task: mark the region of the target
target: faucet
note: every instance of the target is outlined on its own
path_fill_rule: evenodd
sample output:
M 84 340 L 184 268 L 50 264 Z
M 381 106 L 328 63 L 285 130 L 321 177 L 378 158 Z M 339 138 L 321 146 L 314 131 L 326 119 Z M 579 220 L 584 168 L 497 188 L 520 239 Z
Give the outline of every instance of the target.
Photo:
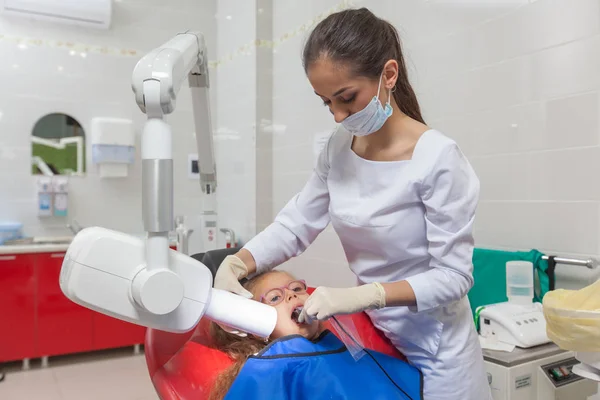
M 228 228 L 223 228 L 219 230 L 226 235 L 226 248 L 232 248 L 237 246 L 235 234 L 233 230 Z
M 178 251 L 186 255 L 188 255 L 189 240 L 189 236 L 193 233 L 193 229 L 187 229 L 184 225 L 184 216 L 176 216 L 175 219 L 176 226 L 176 230 L 177 251 Z
M 74 235 L 75 235 L 81 231 L 83 229 L 77 221 L 78 220 L 72 219 L 70 223 L 71 224 L 67 224 L 66 227 L 71 230 Z

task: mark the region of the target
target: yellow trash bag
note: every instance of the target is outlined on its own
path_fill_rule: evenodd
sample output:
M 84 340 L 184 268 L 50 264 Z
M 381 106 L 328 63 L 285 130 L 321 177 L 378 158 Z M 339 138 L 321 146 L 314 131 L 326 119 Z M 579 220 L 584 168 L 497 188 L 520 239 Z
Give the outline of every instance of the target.
M 580 352 L 600 352 L 600 280 L 580 290 L 566 290 L 560 289 L 548 292 L 543 299 L 543 311 L 546 321 L 548 338 L 565 350 Z

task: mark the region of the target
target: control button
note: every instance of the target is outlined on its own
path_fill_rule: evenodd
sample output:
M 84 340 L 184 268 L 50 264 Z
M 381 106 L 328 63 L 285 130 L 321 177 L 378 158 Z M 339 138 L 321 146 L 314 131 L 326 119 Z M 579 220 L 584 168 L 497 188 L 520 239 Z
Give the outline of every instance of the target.
M 558 380 L 559 378 L 560 380 L 563 376 L 563 375 L 559 368 L 552 368 L 550 371 L 553 377 Z
M 522 321 L 526 324 L 530 323 L 526 320 Z
M 516 320 L 516 324 L 520 326 L 522 325 L 521 322 L 517 321 Z

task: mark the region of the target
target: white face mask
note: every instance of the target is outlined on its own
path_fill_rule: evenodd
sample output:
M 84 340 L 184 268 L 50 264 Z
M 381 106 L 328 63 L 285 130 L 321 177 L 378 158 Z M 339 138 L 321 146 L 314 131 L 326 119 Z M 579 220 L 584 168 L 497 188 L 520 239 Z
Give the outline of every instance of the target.
M 391 90 L 390 90 L 387 103 L 384 108 L 379 100 L 379 97 L 383 75 L 381 76 L 377 93 L 365 108 L 358 112 L 349 116 L 341 122 L 342 126 L 351 133 L 356 136 L 366 136 L 379 130 L 393 113 L 393 109 L 390 103 L 391 99 Z

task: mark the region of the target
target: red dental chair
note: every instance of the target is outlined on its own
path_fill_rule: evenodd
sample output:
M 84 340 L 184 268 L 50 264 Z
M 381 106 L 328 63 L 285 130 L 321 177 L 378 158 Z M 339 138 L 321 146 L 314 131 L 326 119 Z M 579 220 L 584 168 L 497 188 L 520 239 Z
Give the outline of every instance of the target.
M 145 354 L 150 376 L 157 393 L 162 400 L 202 400 L 208 398 L 213 382 L 220 373 L 233 363 L 226 354 L 211 347 L 211 341 L 208 329 L 210 321 L 203 318 L 195 329 L 185 334 L 175 334 L 151 329 L 147 330 L 145 342 Z M 365 313 L 361 313 L 350 316 L 365 347 L 399 358 L 405 359 L 382 333 L 375 328 Z M 204 264 L 210 269 L 214 276 L 218 267 L 226 256 L 235 253 L 240 249 L 222 249 L 192 256 Z M 334 328 L 330 330 L 337 334 Z

